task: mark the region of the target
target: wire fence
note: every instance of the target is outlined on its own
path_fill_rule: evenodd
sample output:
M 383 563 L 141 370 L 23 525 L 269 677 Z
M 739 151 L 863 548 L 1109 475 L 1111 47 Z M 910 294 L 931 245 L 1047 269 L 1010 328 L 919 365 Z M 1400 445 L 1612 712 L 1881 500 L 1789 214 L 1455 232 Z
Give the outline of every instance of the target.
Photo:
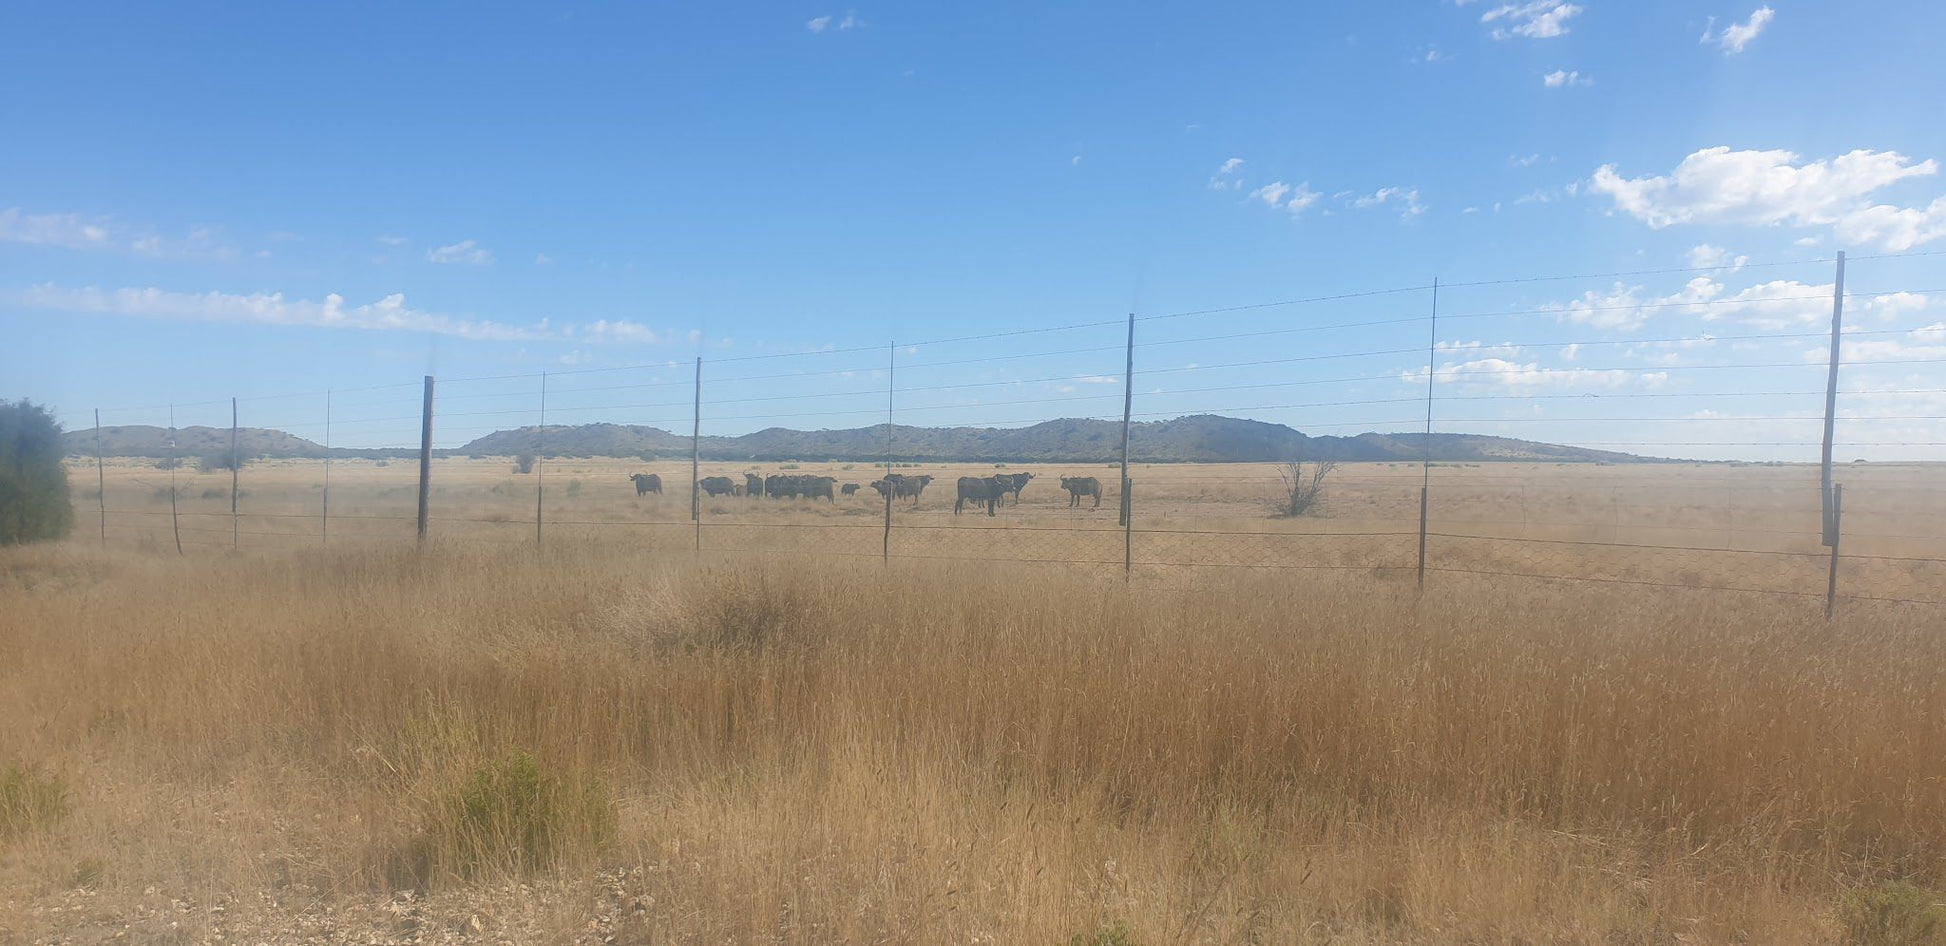
M 1408 584 L 1466 580 L 1578 582 L 1939 606 L 1946 598 L 1946 326 L 1935 313 L 1941 291 L 1914 277 L 1918 253 L 1832 259 L 1418 285 L 924 339 L 475 377 L 66 414 L 77 462 L 91 465 L 100 540 L 166 550 L 271 549 L 432 536 L 443 541 L 533 544 L 605 536 L 657 555 L 871 558 L 1084 567 L 1127 576 L 1223 569 L 1350 572 Z M 1681 279 L 1659 296 L 1637 280 Z

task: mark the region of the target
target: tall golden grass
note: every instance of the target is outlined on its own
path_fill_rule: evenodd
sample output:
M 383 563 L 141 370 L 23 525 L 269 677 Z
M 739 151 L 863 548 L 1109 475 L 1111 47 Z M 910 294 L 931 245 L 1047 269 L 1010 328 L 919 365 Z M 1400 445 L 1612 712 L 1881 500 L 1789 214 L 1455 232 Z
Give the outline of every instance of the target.
M 1934 609 L 1859 605 L 1827 625 L 1811 602 L 1695 592 L 1436 579 L 1425 595 L 1357 574 L 1209 575 L 1126 585 L 1054 566 L 756 559 L 733 567 L 644 554 L 622 542 L 578 541 L 535 552 L 443 544 L 189 559 L 64 548 L 0 554 L 0 760 L 67 785 L 65 814 L 0 842 L 0 940 L 144 923 L 143 902 L 191 896 L 206 909 L 177 918 L 180 938 L 259 937 L 414 889 L 456 911 L 525 917 L 536 939 L 587 937 L 591 921 L 625 941 L 1062 943 L 1120 928 L 1132 942 L 1832 943 L 1846 892 L 1887 882 L 1946 884 L 1946 625 Z M 544 856 L 494 857 L 533 825 L 465 813 L 470 792 L 496 790 L 525 753 L 542 780 Z M 89 864 L 88 914 L 48 912 Z

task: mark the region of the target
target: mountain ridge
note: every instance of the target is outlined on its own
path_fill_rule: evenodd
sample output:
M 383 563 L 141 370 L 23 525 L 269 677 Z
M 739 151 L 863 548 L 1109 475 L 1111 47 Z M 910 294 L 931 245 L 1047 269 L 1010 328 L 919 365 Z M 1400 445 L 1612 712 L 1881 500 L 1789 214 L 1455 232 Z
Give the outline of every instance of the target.
M 1137 462 L 1278 462 L 1295 459 L 1352 462 L 1415 461 L 1430 455 L 1434 461 L 1510 461 L 1606 463 L 1658 462 L 1657 458 L 1488 435 L 1441 433 L 1377 433 L 1312 436 L 1282 424 L 1205 414 L 1131 424 L 1130 459 Z M 897 461 L 968 462 L 1111 462 L 1119 459 L 1121 426 L 1115 421 L 1063 418 L 1020 428 L 966 427 L 923 427 L 892 425 L 889 450 Z M 599 423 L 545 428 L 524 427 L 492 432 L 460 447 L 435 450 L 437 456 L 520 454 L 543 442 L 548 456 L 580 456 L 688 458 L 691 438 L 657 427 Z M 883 461 L 888 451 L 886 425 L 808 431 L 774 426 L 738 436 L 703 436 L 698 443 L 702 458 L 714 461 Z M 330 448 L 273 428 L 240 428 L 237 447 L 246 458 L 405 457 L 416 455 L 416 448 Z M 101 428 L 103 456 L 169 456 L 167 428 L 138 425 Z M 222 455 L 229 450 L 228 428 L 186 427 L 177 430 L 175 453 L 183 457 Z M 65 433 L 69 455 L 93 456 L 95 431 L 89 428 Z

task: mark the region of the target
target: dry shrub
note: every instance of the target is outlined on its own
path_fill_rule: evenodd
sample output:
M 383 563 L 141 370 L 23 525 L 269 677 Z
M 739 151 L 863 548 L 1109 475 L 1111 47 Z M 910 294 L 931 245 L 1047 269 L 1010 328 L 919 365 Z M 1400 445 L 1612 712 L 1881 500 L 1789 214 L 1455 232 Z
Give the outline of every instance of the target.
M 68 816 L 71 806 L 70 792 L 64 780 L 54 774 L 41 772 L 14 764 L 0 770 L 0 839 L 21 836 L 56 825 Z
M 1946 942 L 1946 904 L 1929 892 L 1904 882 L 1889 882 L 1849 891 L 1839 902 L 1838 916 L 1842 929 L 1844 946 L 1936 946 Z
M 546 772 L 531 754 L 518 751 L 473 769 L 463 781 L 437 796 L 426 813 L 426 825 L 412 846 L 406 862 L 419 886 L 493 876 L 531 876 L 593 853 L 613 839 L 615 812 L 600 783 L 574 784 Z

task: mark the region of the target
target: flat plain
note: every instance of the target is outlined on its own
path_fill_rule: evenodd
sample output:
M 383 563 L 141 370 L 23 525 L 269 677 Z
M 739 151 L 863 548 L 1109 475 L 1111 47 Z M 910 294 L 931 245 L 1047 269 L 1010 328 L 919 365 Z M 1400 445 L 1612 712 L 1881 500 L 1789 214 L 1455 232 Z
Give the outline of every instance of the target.
M 226 942 L 1824 943 L 1857 941 L 1867 906 L 1946 888 L 1946 626 L 1941 469 L 1922 465 L 1848 466 L 1838 614 L 1827 622 L 1815 467 L 1711 464 L 1435 466 L 1431 471 L 1429 576 L 1416 588 L 1419 467 L 1340 466 L 1319 516 L 1274 519 L 1272 466 L 1138 466 L 1133 536 L 1117 527 L 1113 468 L 1037 468 L 1017 508 L 953 515 L 951 480 L 993 465 L 901 468 L 940 477 L 915 508 L 895 504 L 888 552 L 882 500 L 704 499 L 691 523 L 687 463 L 560 459 L 542 464 L 542 542 L 534 539 L 535 477 L 489 457 L 434 465 L 430 543 L 414 543 L 415 463 L 333 462 L 327 537 L 321 463 L 264 462 L 244 467 L 233 551 L 227 473 L 176 472 L 185 554 L 175 554 L 166 471 L 136 460 L 105 465 L 108 543 L 99 541 L 92 463 L 73 467 L 78 530 L 65 544 L 0 552 L 0 940 Z M 1100 477 L 1103 507 L 1068 508 L 1057 474 Z M 870 468 L 806 463 L 791 471 L 869 483 Z M 665 495 L 636 497 L 627 473 L 661 474 Z M 741 475 L 745 464 L 704 464 L 703 475 Z

